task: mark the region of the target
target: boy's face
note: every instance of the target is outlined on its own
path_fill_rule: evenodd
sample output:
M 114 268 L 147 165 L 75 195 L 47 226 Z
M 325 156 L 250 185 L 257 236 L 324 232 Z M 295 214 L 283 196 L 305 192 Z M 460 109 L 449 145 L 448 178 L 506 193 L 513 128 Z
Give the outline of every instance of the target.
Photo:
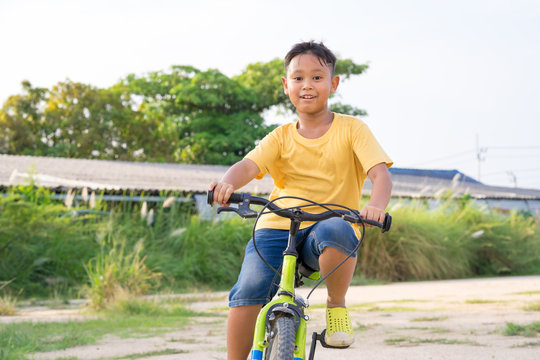
M 328 110 L 327 102 L 330 95 L 336 91 L 339 83 L 339 76 L 333 76 L 330 68 L 319 60 L 319 58 L 312 54 L 302 54 L 293 58 L 288 67 L 286 77 L 282 78 L 284 90 L 297 110 L 299 114 L 306 114 L 313 115 Z

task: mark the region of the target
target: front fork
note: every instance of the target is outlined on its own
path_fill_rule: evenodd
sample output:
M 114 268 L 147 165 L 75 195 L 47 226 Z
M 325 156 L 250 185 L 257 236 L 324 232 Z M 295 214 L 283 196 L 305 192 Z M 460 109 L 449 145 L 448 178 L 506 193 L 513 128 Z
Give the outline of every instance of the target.
M 257 318 L 250 360 L 262 360 L 263 352 L 268 346 L 268 340 L 269 330 L 268 321 L 270 316 L 285 313 L 293 316 L 297 324 L 294 360 L 305 360 L 305 348 L 308 316 L 304 314 L 304 310 L 307 306 L 301 298 L 294 297 L 294 282 L 296 266 L 296 256 L 292 255 L 285 255 L 284 259 L 280 285 L 278 292 L 278 297 L 267 304 L 261 310 Z

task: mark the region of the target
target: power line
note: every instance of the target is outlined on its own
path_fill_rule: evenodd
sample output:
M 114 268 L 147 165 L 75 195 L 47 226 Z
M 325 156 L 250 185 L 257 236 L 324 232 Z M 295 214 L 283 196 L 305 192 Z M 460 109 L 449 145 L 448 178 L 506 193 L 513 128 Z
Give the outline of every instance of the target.
M 495 147 L 487 147 L 487 149 L 498 150 L 540 150 L 540 146 L 519 146 L 505 147 L 501 147 L 497 146 Z
M 411 165 L 413 167 L 420 166 L 431 163 L 445 160 L 450 159 L 469 154 L 474 153 L 474 151 L 473 149 L 457 153 L 450 155 L 425 161 L 424 162 Z
M 494 172 L 486 174 L 484 175 L 486 176 L 490 176 L 502 174 L 506 174 L 509 171 L 517 173 L 522 172 L 533 172 L 540 171 L 540 168 L 531 168 L 527 169 L 517 169 L 501 171 Z
M 503 154 L 505 155 L 499 155 L 491 156 L 488 158 L 492 159 L 509 158 L 536 158 L 540 157 L 540 154 Z

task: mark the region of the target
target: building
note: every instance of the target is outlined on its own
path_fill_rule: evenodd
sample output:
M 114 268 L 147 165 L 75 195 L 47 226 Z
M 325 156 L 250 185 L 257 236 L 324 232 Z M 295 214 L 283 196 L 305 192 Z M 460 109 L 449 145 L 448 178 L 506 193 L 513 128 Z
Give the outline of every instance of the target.
M 165 191 L 176 192 L 190 198 L 198 199 L 199 207 L 203 206 L 205 194 L 209 183 L 220 178 L 228 167 L 215 165 L 194 165 L 163 163 L 151 163 L 25 156 L 0 155 L 0 188 L 4 189 L 11 185 L 27 183 L 32 178 L 36 184 L 50 189 L 61 195 L 66 193 L 68 189 L 81 189 L 85 188 L 96 191 L 104 191 L 110 199 L 121 199 L 123 193 L 128 192 L 137 196 L 131 197 L 136 201 L 142 192 L 147 196 L 141 200 L 150 200 Z M 435 198 L 442 193 L 449 192 L 457 196 L 467 194 L 477 201 L 485 203 L 491 207 L 506 210 L 513 209 L 527 211 L 540 217 L 540 190 L 485 185 L 455 170 L 430 170 L 390 168 L 393 184 L 393 196 L 401 198 Z M 250 182 L 242 191 L 263 194 L 269 194 L 273 186 L 271 177 L 267 176 L 262 180 Z M 371 188 L 370 181 L 366 181 L 363 192 L 369 195 Z

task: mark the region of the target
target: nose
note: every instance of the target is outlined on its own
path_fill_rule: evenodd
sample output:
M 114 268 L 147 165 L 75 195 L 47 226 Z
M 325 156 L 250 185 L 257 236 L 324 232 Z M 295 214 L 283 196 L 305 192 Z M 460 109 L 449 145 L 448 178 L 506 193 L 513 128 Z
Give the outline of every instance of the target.
M 310 80 L 311 79 L 306 78 L 302 83 L 302 89 L 305 90 L 309 90 L 313 88 L 312 84 Z

